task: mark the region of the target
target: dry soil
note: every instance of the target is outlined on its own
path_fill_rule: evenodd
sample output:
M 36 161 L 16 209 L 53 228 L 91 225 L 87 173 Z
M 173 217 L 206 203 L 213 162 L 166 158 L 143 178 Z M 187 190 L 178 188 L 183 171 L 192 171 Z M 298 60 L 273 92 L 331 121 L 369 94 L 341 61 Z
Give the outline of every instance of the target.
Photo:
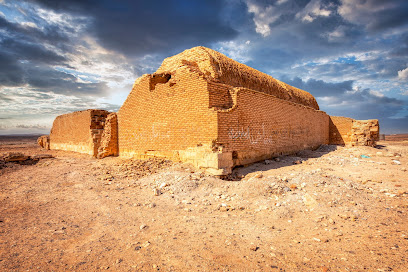
M 8 152 L 22 152 L 27 155 L 50 154 L 55 157 L 17 163 L 0 161 L 0 271 L 275 271 L 408 271 L 408 142 L 403 140 L 379 142 L 378 148 L 323 146 L 317 150 L 301 152 L 292 156 L 284 156 L 236 169 L 233 175 L 226 180 L 210 176 L 185 164 L 158 159 L 146 161 L 130 160 L 110 157 L 100 160 L 74 152 L 42 150 L 32 137 L 3 137 L 0 141 L 0 154 Z

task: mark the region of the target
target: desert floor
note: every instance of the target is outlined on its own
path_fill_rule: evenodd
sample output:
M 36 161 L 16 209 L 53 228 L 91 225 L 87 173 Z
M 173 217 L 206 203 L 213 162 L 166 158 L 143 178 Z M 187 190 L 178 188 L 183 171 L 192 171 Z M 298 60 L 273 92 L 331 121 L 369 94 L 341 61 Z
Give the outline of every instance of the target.
M 224 180 L 207 175 L 185 164 L 160 160 L 138 161 L 111 157 L 99 160 L 78 153 L 43 149 L 37 146 L 35 137 L 0 137 L 0 155 L 7 152 L 21 152 L 27 155 L 50 154 L 54 157 L 16 163 L 0 161 L 0 271 L 278 271 L 408 271 L 408 140 L 380 141 L 378 148 L 323 146 L 315 151 L 304 151 L 292 156 L 284 156 L 236 169 L 232 179 Z

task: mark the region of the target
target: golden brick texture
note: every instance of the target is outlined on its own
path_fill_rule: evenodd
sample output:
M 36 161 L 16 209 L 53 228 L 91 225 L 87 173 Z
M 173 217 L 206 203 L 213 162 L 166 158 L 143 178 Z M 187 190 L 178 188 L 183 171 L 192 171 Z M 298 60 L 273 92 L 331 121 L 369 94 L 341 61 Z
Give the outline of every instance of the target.
M 101 140 L 106 118 L 109 113 L 108 111 L 102 110 L 88 109 L 90 110 L 78 111 L 58 116 L 54 121 L 50 135 L 50 149 L 59 149 L 89 154 L 93 156 L 97 155 L 98 150 Z
M 379 123 L 377 119 L 367 120 L 355 120 L 351 118 L 334 116 L 330 116 L 330 144 L 346 145 L 351 146 L 374 146 L 379 139 Z
M 235 87 L 243 87 L 273 95 L 279 98 L 314 108 L 318 110 L 319 107 L 315 99 L 311 94 L 307 92 L 289 85 L 257 70 L 235 61 L 220 53 L 211 49 L 205 47 L 199 46 L 187 50 L 177 55 L 165 59 L 156 73 L 173 73 L 182 67 L 188 67 L 192 70 L 199 72 L 205 76 L 208 80 L 226 84 Z

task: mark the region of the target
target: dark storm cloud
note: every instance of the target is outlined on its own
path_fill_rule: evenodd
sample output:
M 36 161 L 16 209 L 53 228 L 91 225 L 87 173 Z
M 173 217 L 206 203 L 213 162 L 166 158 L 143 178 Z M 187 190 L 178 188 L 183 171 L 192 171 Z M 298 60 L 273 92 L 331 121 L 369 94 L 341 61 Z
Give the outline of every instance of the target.
M 339 14 L 352 23 L 364 26 L 368 31 L 372 32 L 383 31 L 387 29 L 403 26 L 408 23 L 408 2 L 405 0 L 390 0 L 386 1 L 380 0 L 341 0 L 342 4 L 339 9 Z
M 35 67 L 30 66 L 25 69 L 27 69 L 26 82 L 35 90 L 43 92 L 51 92 L 59 94 L 74 95 L 94 95 L 99 94 L 103 95 L 107 92 L 108 88 L 105 82 L 91 83 L 86 83 L 78 82 L 78 79 L 74 76 L 70 74 L 47 67 L 49 66 Z
M 0 52 L 0 85 L 7 86 L 18 86 L 24 83 L 23 72 L 22 68 L 20 66 L 14 57 L 1 51 Z
M 316 97 L 321 109 L 330 115 L 339 116 L 345 116 L 357 119 L 380 119 L 380 124 L 387 123 L 386 128 L 389 129 L 393 123 L 403 124 L 399 118 L 397 122 L 392 118 L 408 104 L 407 102 L 396 98 L 390 97 L 373 92 L 369 89 L 364 89 L 353 87 L 357 83 L 352 80 L 332 83 L 321 80 L 311 79 L 304 81 L 299 76 L 292 79 L 284 78 L 284 82 L 309 92 Z
M 200 45 L 208 45 L 212 42 L 231 39 L 238 35 L 236 31 L 223 20 L 220 12 L 223 7 L 223 1 L 216 0 L 200 1 L 185 0 L 181 1 L 170 1 L 166 0 L 152 1 L 122 1 L 118 2 L 104 1 L 76 1 L 66 0 L 62 1 L 34 0 L 44 6 L 51 9 L 89 16 L 93 19 L 93 23 L 89 27 L 89 32 L 94 33 L 102 45 L 113 50 L 119 51 L 128 55 L 141 55 L 146 53 L 163 52 L 169 52 L 173 53 L 178 50 Z
M 45 24 L 42 29 L 37 28 L 32 26 L 23 26 L 19 24 L 7 21 L 4 17 L 0 16 L 0 29 L 5 30 L 6 34 L 12 37 L 21 41 L 30 42 L 38 42 L 40 43 L 45 42 L 49 42 L 55 44 L 59 43 L 68 42 L 69 39 L 64 29 L 62 29 L 58 26 L 49 24 L 42 19 L 39 18 L 34 15 L 31 16 L 33 17 L 29 17 L 31 20 L 40 24 Z
M 12 55 L 15 60 L 24 61 L 26 60 L 31 61 L 50 64 L 59 64 L 65 62 L 66 58 L 50 50 L 48 50 L 39 44 L 26 43 L 15 40 L 16 39 L 5 38 L 0 42 L 0 46 L 2 47 L 3 52 L 8 52 Z
M 281 79 L 290 85 L 294 86 L 303 90 L 310 92 L 313 96 L 318 97 L 330 96 L 341 95 L 348 91 L 352 91 L 354 82 L 351 80 L 346 81 L 337 83 L 329 83 L 322 80 L 310 79 L 304 82 L 300 77 L 296 77 L 292 79 L 286 78 Z

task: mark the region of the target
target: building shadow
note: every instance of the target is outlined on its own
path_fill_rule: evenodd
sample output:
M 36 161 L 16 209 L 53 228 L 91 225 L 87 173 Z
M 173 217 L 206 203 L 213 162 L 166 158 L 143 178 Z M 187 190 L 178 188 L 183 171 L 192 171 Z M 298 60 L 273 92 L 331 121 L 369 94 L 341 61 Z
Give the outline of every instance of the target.
M 255 172 L 266 171 L 294 165 L 301 164 L 306 161 L 312 158 L 318 158 L 323 156 L 338 149 L 339 145 L 321 145 L 318 149 L 314 150 L 304 150 L 297 152 L 293 154 L 284 155 L 276 157 L 272 157 L 269 159 L 243 166 L 238 166 L 234 167 L 232 173 L 224 178 L 226 180 L 235 181 L 239 181 L 247 175 Z

